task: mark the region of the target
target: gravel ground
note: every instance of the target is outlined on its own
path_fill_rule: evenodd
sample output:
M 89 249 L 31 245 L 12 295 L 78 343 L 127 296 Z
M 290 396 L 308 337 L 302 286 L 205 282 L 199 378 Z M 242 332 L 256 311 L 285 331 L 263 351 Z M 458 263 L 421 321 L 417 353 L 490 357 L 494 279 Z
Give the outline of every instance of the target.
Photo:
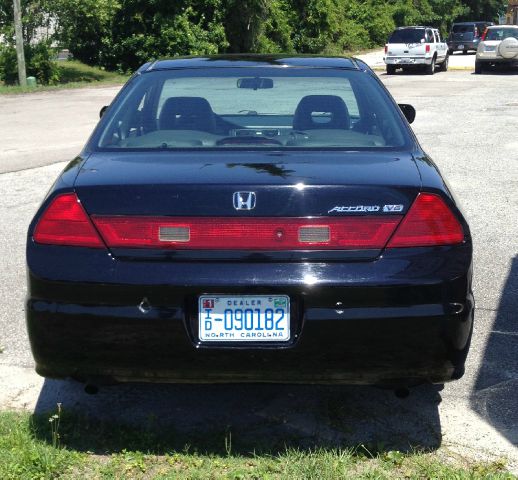
M 151 418 L 160 418 L 163 425 L 183 431 L 186 435 L 208 428 L 231 428 L 234 438 L 253 435 L 260 441 L 273 437 L 300 444 L 328 446 L 384 443 L 388 447 L 406 450 L 410 444 L 435 449 L 443 445 L 471 458 L 484 459 L 505 456 L 512 470 L 518 472 L 518 320 L 518 223 L 515 216 L 518 205 L 518 142 L 516 137 L 518 94 L 516 73 L 475 76 L 467 71 L 453 71 L 432 76 L 410 75 L 380 76 L 398 102 L 414 104 L 418 113 L 413 127 L 424 148 L 432 155 L 463 205 L 471 225 L 475 244 L 475 265 L 476 325 L 465 377 L 441 390 L 428 385 L 414 389 L 407 400 L 398 399 L 390 392 L 367 387 L 247 386 L 128 385 L 104 388 L 97 396 L 85 396 L 80 385 L 65 381 L 43 380 L 34 373 L 24 325 L 25 268 L 24 249 L 26 228 L 34 211 L 64 164 L 78 152 L 98 118 L 98 110 L 115 95 L 117 88 L 82 89 L 0 98 L 0 127 L 3 143 L 0 160 L 0 256 L 3 264 L 0 273 L 0 346 L 0 408 L 7 409 L 24 408 L 41 412 L 52 410 L 59 401 L 67 408 L 98 418 L 115 419 L 122 422 L 146 422 Z

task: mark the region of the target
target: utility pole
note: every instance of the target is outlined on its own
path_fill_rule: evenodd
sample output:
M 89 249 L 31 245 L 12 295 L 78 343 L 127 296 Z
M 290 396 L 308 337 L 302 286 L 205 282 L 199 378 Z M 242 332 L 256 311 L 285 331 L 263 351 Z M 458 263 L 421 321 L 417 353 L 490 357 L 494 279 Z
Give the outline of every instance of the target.
M 15 26 L 16 46 L 17 58 L 18 72 L 19 82 L 20 86 L 27 86 L 26 71 L 23 38 L 20 0 L 13 0 L 14 12 L 14 22 Z

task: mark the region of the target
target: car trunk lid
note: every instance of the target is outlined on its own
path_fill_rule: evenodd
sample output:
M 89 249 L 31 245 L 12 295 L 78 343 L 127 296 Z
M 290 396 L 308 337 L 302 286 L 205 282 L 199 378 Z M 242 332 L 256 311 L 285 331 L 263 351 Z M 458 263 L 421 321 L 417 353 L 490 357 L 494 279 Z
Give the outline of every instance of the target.
M 75 189 L 86 211 L 92 218 L 121 217 L 144 217 L 155 219 L 202 218 L 205 223 L 211 219 L 230 219 L 227 224 L 243 218 L 243 224 L 258 223 L 270 218 L 274 222 L 288 224 L 310 218 L 334 220 L 355 217 L 399 220 L 408 209 L 420 189 L 420 175 L 410 153 L 368 152 L 285 153 L 267 152 L 203 152 L 198 154 L 190 152 L 130 152 L 126 153 L 95 153 L 89 158 L 76 179 Z M 158 248 L 154 246 L 136 249 L 118 245 L 111 248 L 115 256 L 136 258 L 153 256 L 181 259 L 199 257 L 207 258 L 206 248 Z M 335 254 L 325 248 L 320 249 L 308 242 L 307 248 L 299 248 L 314 251 L 304 258 L 332 258 Z M 350 249 L 354 258 L 373 258 L 380 254 L 381 248 Z M 239 244 L 223 249 L 215 245 L 213 250 L 226 250 L 216 258 L 234 258 L 239 255 Z M 254 250 L 252 241 L 243 255 L 249 259 Z M 272 258 L 286 258 L 285 253 L 272 253 Z M 299 250 L 288 243 L 289 248 L 280 250 Z M 175 234 L 181 234 L 180 230 L 171 230 Z M 314 253 L 321 250 L 328 250 L 321 254 Z M 265 247 L 260 258 L 265 258 Z M 204 225 L 195 225 L 200 231 Z M 308 231 L 310 236 L 316 231 Z

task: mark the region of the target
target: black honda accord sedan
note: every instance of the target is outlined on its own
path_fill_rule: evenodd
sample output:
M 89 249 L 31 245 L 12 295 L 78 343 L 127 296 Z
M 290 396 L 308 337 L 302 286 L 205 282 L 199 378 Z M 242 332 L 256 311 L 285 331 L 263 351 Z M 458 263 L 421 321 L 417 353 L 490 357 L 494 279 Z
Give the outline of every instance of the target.
M 64 169 L 42 204 L 28 230 L 27 251 L 28 275 L 27 324 L 37 372 L 46 377 L 70 377 L 85 381 L 353 383 L 408 386 L 425 382 L 440 383 L 462 377 L 473 325 L 472 246 L 469 228 L 453 195 L 432 160 L 421 149 L 408 123 L 416 112 L 409 105 L 398 106 L 369 67 L 357 59 L 340 58 L 261 56 L 221 56 L 167 60 L 145 64 L 134 74 L 107 109 L 81 154 Z

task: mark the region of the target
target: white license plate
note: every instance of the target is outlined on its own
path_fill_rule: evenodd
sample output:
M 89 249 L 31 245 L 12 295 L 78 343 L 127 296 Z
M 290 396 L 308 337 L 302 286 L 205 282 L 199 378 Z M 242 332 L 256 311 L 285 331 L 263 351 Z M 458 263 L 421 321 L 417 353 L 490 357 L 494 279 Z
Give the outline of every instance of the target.
M 457 49 L 460 49 L 458 50 L 463 49 L 464 49 L 464 45 L 458 45 Z
M 214 295 L 199 296 L 199 340 L 206 342 L 285 342 L 290 340 L 290 301 L 287 295 L 258 295 L 254 296 Z

